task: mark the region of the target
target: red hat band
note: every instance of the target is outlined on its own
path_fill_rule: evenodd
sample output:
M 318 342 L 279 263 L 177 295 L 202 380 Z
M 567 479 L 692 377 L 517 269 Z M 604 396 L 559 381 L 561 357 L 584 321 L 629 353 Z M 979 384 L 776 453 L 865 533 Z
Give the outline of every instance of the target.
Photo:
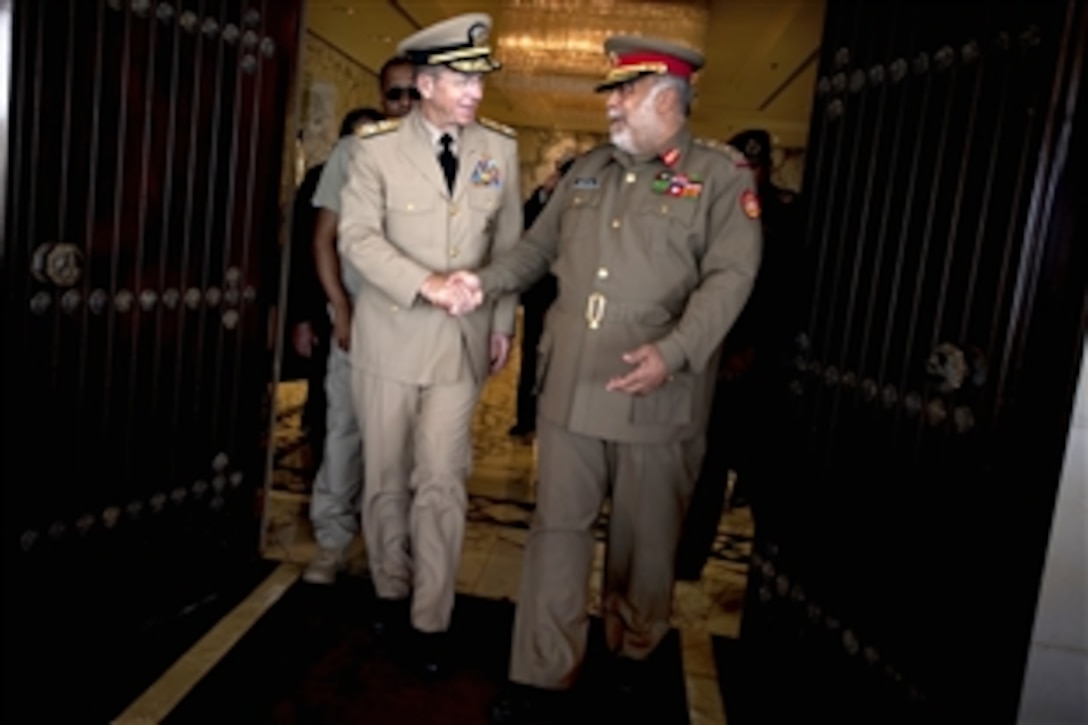
M 688 63 L 674 56 L 661 53 L 649 52 L 640 52 L 621 55 L 617 58 L 614 68 L 619 69 L 630 66 L 646 66 L 659 65 L 664 66 L 665 71 L 669 74 L 689 80 L 693 73 L 693 67 Z

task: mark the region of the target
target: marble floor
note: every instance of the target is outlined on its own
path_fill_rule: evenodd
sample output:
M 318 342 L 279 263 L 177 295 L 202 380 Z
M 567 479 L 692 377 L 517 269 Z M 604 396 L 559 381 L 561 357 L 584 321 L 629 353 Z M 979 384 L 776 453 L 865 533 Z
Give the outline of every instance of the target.
M 514 404 L 519 360 L 515 350 L 510 365 L 485 386 L 474 420 L 474 469 L 469 485 L 469 521 L 458 579 L 458 592 L 483 598 L 516 600 L 523 552 L 535 494 L 535 445 L 506 435 L 514 420 Z M 723 513 L 710 559 L 699 582 L 677 582 L 674 594 L 674 625 L 681 635 L 690 720 L 694 724 L 726 722 L 710 637 L 735 638 L 738 634 L 754 525 L 748 508 L 726 509 Z M 306 382 L 284 382 L 278 386 L 274 460 L 266 500 L 262 553 L 270 559 L 301 567 L 314 555 L 315 547 L 307 512 L 314 459 L 301 431 L 301 413 L 306 393 Z M 607 509 L 599 520 L 597 553 L 592 588 L 591 612 L 596 614 L 604 555 L 603 534 L 607 519 Z M 366 563 L 360 538 L 352 548 L 351 573 L 365 574 Z

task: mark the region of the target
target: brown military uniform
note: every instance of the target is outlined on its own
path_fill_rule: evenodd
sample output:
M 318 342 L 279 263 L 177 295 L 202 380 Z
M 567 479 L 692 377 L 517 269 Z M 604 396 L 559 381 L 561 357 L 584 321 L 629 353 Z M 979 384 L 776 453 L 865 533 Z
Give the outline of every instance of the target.
M 760 262 L 761 236 L 752 177 L 735 151 L 694 141 L 685 127 L 678 133 L 665 157 L 635 158 L 608 145 L 589 152 L 565 175 L 548 206 L 518 246 L 479 274 L 488 295 L 523 290 L 550 267 L 558 280 L 559 294 L 547 317 L 538 363 L 540 486 L 519 599 L 510 679 L 544 688 L 569 687 L 585 652 L 587 590 L 594 544 L 591 528 L 605 496 L 611 494 L 612 505 L 603 603 L 609 648 L 632 659 L 645 659 L 669 628 L 674 553 L 684 512 L 699 466 L 720 344 L 748 298 Z M 606 382 L 631 370 L 621 355 L 647 343 L 655 343 L 672 374 L 668 383 L 645 396 L 606 391 Z
M 365 279 L 354 304 L 352 353 L 354 403 L 364 431 L 365 469 L 363 527 L 371 573 L 379 598 L 412 600 L 412 623 L 420 632 L 443 632 L 450 622 L 467 505 L 465 483 L 471 466 L 471 419 L 481 386 L 488 376 L 490 333 L 513 335 L 516 299 L 513 295 L 458 318 L 422 299 L 417 292 L 430 273 L 478 268 L 496 251 L 513 247 L 522 231 L 517 148 L 512 132 L 474 122 L 462 129 L 457 140 L 459 167 L 451 194 L 436 158 L 438 148 L 418 109 L 399 121 L 367 128 L 356 143 L 339 226 L 339 249 Z

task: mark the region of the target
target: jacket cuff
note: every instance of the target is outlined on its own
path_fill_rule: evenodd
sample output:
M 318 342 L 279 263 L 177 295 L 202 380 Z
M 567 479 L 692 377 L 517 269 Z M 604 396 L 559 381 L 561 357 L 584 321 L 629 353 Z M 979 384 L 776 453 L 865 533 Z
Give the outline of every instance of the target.
M 667 369 L 670 374 L 674 374 L 681 371 L 686 365 L 687 361 L 686 355 L 679 343 L 671 336 L 658 340 L 655 344 L 665 363 Z

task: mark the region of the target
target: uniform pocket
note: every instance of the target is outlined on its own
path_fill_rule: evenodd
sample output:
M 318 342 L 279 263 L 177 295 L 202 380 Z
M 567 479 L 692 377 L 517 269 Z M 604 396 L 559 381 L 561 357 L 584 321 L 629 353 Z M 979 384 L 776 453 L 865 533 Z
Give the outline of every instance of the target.
M 489 234 L 494 226 L 494 222 L 501 200 L 500 194 L 497 190 L 472 188 L 468 194 L 468 205 L 474 217 L 485 234 Z
M 648 395 L 632 397 L 631 420 L 634 424 L 651 425 L 683 426 L 691 424 L 694 416 L 694 379 L 691 373 L 678 373 L 669 381 Z

